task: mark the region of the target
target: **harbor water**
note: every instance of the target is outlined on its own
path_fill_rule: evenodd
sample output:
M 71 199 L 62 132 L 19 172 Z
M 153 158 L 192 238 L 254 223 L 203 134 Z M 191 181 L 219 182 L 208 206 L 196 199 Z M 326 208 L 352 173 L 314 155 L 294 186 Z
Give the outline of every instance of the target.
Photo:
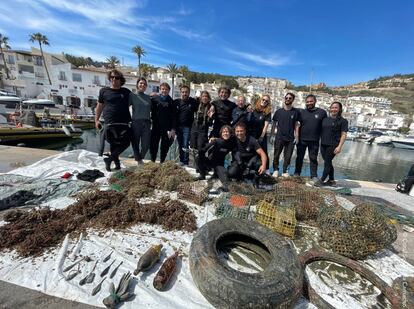
M 351 179 L 371 181 L 378 181 L 390 183 L 396 183 L 406 175 L 411 165 L 414 164 L 414 151 L 410 150 L 367 144 L 363 142 L 350 141 L 346 141 L 340 154 L 334 158 L 335 176 L 336 179 Z M 98 153 L 99 145 L 99 136 L 96 130 L 85 130 L 80 139 L 56 143 L 47 143 L 27 144 L 28 147 L 66 151 L 77 149 L 84 149 Z M 171 147 L 167 159 L 171 160 L 178 159 L 178 149 L 175 147 Z M 306 153 L 302 176 L 309 176 L 309 167 Z M 296 151 L 294 151 L 289 172 L 293 175 L 296 155 Z M 318 176 L 322 175 L 323 163 L 322 158 L 319 154 Z M 270 167 L 273 159 L 273 145 L 269 145 Z M 132 150 L 130 146 L 123 154 L 123 156 L 128 156 L 132 154 Z M 282 165 L 283 155 L 279 166 Z M 108 146 L 104 149 L 108 150 Z

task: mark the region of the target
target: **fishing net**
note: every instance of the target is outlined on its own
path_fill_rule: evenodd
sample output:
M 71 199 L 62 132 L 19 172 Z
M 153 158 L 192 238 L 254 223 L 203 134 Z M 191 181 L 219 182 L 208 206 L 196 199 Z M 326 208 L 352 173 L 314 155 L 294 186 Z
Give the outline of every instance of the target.
M 316 220 L 317 217 L 321 209 L 326 208 L 335 208 L 339 206 L 334 193 L 327 190 L 318 189 L 304 185 L 298 181 L 302 178 L 296 177 L 290 177 L 278 183 L 272 191 L 265 194 L 264 200 L 272 204 L 283 207 L 294 208 L 296 211 L 296 219 L 301 221 L 312 220 Z M 291 179 L 297 180 L 295 182 Z
M 234 217 L 246 220 L 250 220 L 250 202 L 248 196 L 229 194 L 223 194 L 223 195 L 215 199 L 213 203 L 216 207 L 215 215 L 220 218 Z
M 187 182 L 187 183 L 180 184 L 177 189 L 178 193 L 178 198 L 181 199 L 191 202 L 198 205 L 202 205 L 207 199 L 208 197 L 209 187 L 208 182 L 204 180 L 199 180 L 201 181 L 196 181 L 191 183 Z
M 153 195 L 155 189 L 166 191 L 176 191 L 180 184 L 190 182 L 194 180 L 192 176 L 187 171 L 171 161 L 167 161 L 161 164 L 150 162 L 145 164 L 142 168 L 135 168 L 135 170 L 127 170 L 116 173 L 111 177 L 110 182 L 113 189 L 124 192 L 131 198 L 138 198 L 147 197 Z
M 255 215 L 255 220 L 259 223 L 267 227 L 276 232 L 289 237 L 293 237 L 295 233 L 296 222 L 295 213 L 294 209 L 274 205 L 264 200 L 263 200 L 258 203 Z
M 328 247 L 338 254 L 355 259 L 362 259 L 370 255 L 391 245 L 397 239 L 396 221 L 390 219 L 385 214 L 375 207 L 369 204 L 359 204 L 351 212 L 340 208 L 336 209 L 330 208 L 323 209 L 318 216 L 317 222 L 321 231 L 321 237 L 327 247 Z

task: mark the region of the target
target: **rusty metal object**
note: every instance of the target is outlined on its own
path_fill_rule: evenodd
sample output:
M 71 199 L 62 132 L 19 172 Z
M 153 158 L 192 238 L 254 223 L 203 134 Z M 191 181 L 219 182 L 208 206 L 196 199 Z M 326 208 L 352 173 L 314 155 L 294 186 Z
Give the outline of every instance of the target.
M 176 269 L 178 256 L 178 251 L 173 254 L 173 255 L 168 258 L 167 258 L 154 278 L 153 283 L 154 288 L 160 291 L 163 291 L 167 286 L 170 280 Z
M 163 245 L 161 244 L 157 245 L 155 245 L 151 247 L 145 252 L 143 256 L 141 256 L 137 264 L 137 268 L 134 271 L 134 275 L 138 275 L 141 271 L 146 271 L 153 267 L 158 260 L 159 260 L 161 252 Z

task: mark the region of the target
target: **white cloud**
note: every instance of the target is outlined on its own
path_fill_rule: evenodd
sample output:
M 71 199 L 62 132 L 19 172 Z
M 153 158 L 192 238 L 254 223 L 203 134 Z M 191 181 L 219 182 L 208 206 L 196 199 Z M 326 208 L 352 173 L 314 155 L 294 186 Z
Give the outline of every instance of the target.
M 244 59 L 248 60 L 260 65 L 268 66 L 272 67 L 276 67 L 288 64 L 290 60 L 290 58 L 286 56 L 282 56 L 278 54 L 263 55 L 239 51 L 228 48 L 224 49 L 231 54 L 232 54 L 241 58 Z
M 220 63 L 222 63 L 229 67 L 232 66 L 247 72 L 255 72 L 258 70 L 254 67 L 250 66 L 243 63 L 228 59 L 220 58 L 214 58 L 213 61 Z
M 180 8 L 177 12 L 178 15 L 185 16 L 191 15 L 193 12 L 193 10 L 186 8 L 185 8 L 183 3 L 181 3 Z

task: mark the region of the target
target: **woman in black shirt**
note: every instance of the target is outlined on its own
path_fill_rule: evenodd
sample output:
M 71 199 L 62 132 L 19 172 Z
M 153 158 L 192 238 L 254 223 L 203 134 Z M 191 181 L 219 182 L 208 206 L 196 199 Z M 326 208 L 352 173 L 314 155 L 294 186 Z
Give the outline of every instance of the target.
M 194 118 L 193 124 L 191 130 L 191 147 L 195 150 L 199 151 L 207 144 L 208 140 L 208 130 L 211 123 L 211 117 L 212 115 L 210 111 L 211 103 L 210 104 L 211 98 L 209 92 L 203 90 L 200 95 L 199 103 L 197 111 Z
M 209 168 L 213 168 L 215 173 L 223 184 L 225 191 L 225 186 L 228 181 L 228 176 L 227 171 L 224 166 L 225 160 L 226 155 L 230 152 L 234 150 L 236 146 L 236 141 L 233 132 L 232 128 L 228 125 L 223 125 L 220 131 L 220 138 L 213 138 L 211 142 L 201 149 L 199 153 L 198 164 L 198 168 L 200 175 L 198 179 L 200 180 L 204 179 L 207 173 Z
M 324 160 L 324 170 L 321 179 L 314 184 L 316 186 L 325 186 L 323 185 L 333 186 L 337 183 L 334 180 L 334 168 L 332 162 L 335 156 L 341 152 L 343 144 L 345 142 L 348 130 L 348 121 L 342 117 L 342 112 L 343 108 L 341 102 L 333 102 L 330 107 L 330 113 L 329 117 L 324 118 L 322 122 L 321 141 L 321 153 Z M 328 179 L 325 183 L 326 177 Z
M 259 144 L 268 157 L 267 140 L 267 131 L 271 117 L 271 101 L 269 95 L 263 95 L 262 99 L 258 100 L 256 103 L 254 112 L 252 114 L 250 123 L 246 125 L 248 125 L 248 131 L 259 143 Z

